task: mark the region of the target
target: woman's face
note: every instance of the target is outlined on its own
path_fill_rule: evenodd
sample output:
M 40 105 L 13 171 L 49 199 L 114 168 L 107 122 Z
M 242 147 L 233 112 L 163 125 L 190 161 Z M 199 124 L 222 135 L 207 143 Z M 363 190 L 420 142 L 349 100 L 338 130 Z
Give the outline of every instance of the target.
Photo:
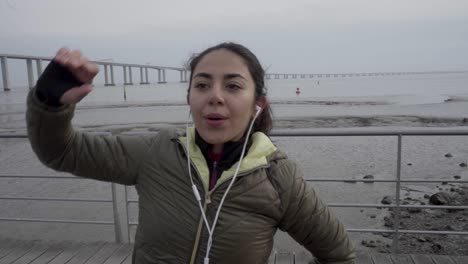
M 241 57 L 232 52 L 225 49 L 221 49 L 210 52 L 203 57 L 195 68 L 192 76 L 189 98 L 188 98 L 195 125 L 199 134 L 207 143 L 219 145 L 229 141 L 238 141 L 243 135 L 255 113 L 255 85 L 252 77 L 246 65 Z

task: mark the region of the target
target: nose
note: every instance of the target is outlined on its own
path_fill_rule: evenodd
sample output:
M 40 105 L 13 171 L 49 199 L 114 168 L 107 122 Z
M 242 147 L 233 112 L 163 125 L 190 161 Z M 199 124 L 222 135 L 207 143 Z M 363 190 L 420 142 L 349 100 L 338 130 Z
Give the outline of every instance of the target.
M 221 84 L 214 84 L 211 89 L 210 93 L 209 104 L 212 105 L 220 105 L 224 104 L 224 96 L 222 86 Z

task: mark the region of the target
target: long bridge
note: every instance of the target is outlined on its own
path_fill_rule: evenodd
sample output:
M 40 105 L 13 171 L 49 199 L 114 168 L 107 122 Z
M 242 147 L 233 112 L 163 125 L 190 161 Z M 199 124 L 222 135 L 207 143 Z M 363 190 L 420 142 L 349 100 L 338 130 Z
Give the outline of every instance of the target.
M 316 78 L 334 78 L 357 77 L 363 77 L 386 76 L 390 76 L 409 75 L 432 74 L 460 73 L 467 73 L 468 71 L 422 71 L 418 72 L 373 72 L 351 73 L 324 73 L 308 74 L 286 73 L 266 73 L 266 79 L 295 79 Z
M 166 71 L 178 71 L 180 74 L 180 82 L 187 82 L 187 74 L 188 70 L 183 68 L 163 66 L 158 66 L 146 64 L 138 64 L 122 63 L 105 60 L 91 61 L 96 63 L 104 68 L 105 86 L 115 86 L 114 76 L 115 74 L 114 67 L 121 67 L 123 76 L 124 85 L 134 85 L 132 68 L 139 68 L 140 74 L 140 80 L 139 84 L 150 84 L 148 76 L 150 70 L 157 71 L 158 83 L 166 83 Z M 29 88 L 33 87 L 37 78 L 43 73 L 43 62 L 51 61 L 54 57 L 35 56 L 11 54 L 0 54 L 1 69 L 3 82 L 3 91 L 10 91 L 11 89 L 9 74 L 8 61 L 11 60 L 22 60 L 26 62 L 27 74 Z M 34 73 L 34 63 L 37 75 L 35 80 Z
M 150 71 L 157 71 L 158 84 L 166 83 L 166 71 L 174 71 L 179 72 L 179 82 L 187 82 L 187 77 L 188 69 L 181 67 L 160 66 L 145 64 L 135 64 L 115 62 L 111 60 L 98 60 L 94 62 L 103 67 L 105 86 L 116 86 L 114 78 L 115 72 L 114 67 L 122 67 L 123 85 L 133 85 L 133 68 L 139 69 L 140 75 L 140 85 L 150 84 L 148 76 Z M 29 88 L 33 87 L 37 79 L 41 74 L 43 70 L 43 62 L 51 61 L 53 57 L 36 56 L 12 54 L 0 54 L 0 57 L 3 86 L 3 91 L 10 91 L 11 87 L 8 64 L 9 60 L 21 60 L 26 62 L 28 84 Z M 293 73 L 266 73 L 265 77 L 267 80 L 274 79 L 294 79 L 333 78 L 356 77 L 396 76 L 403 75 L 435 74 L 454 73 L 467 73 L 468 71 L 423 71 L 421 72 L 373 72 L 351 73 L 327 73 L 303 74 Z M 34 75 L 34 67 L 37 73 L 36 79 Z

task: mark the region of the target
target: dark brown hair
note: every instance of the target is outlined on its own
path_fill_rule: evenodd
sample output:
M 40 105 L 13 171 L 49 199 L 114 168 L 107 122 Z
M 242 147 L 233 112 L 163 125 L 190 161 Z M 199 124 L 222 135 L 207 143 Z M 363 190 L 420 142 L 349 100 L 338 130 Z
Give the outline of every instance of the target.
M 225 49 L 241 57 L 247 66 L 250 73 L 254 81 L 255 87 L 255 100 L 258 101 L 263 96 L 267 96 L 267 91 L 264 80 L 265 72 L 256 56 L 247 48 L 243 45 L 231 42 L 226 42 L 206 49 L 192 58 L 189 65 L 190 67 L 190 75 L 188 91 L 189 94 L 194 70 L 204 56 L 213 51 Z M 256 121 L 253 127 L 253 132 L 262 132 L 267 135 L 269 135 L 273 125 L 271 108 L 267 100 L 266 104 Z

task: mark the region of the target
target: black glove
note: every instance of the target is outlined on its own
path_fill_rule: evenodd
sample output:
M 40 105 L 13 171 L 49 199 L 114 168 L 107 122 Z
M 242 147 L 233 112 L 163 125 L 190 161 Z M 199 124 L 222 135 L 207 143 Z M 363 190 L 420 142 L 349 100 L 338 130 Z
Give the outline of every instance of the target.
M 36 94 L 40 101 L 50 106 L 57 107 L 62 106 L 60 99 L 63 94 L 67 91 L 74 87 L 80 86 L 84 84 L 84 83 L 78 80 L 67 68 L 56 62 L 52 60 L 39 78 L 36 85 Z

